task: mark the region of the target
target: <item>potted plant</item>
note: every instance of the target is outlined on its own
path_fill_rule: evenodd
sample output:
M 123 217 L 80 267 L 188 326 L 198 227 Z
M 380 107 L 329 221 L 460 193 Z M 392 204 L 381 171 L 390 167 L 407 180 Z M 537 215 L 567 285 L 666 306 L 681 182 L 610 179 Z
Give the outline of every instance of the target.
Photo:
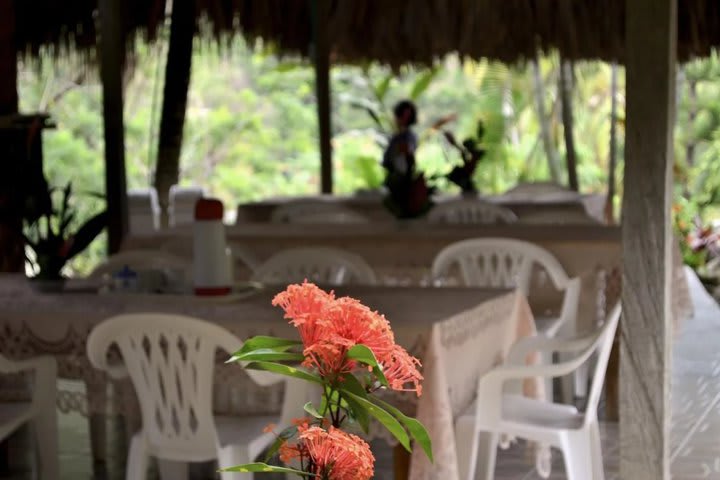
M 461 188 L 463 194 L 468 195 L 473 195 L 477 193 L 477 189 L 474 182 L 473 176 L 479 162 L 484 156 L 486 152 L 480 145 L 485 132 L 483 122 L 480 120 L 477 125 L 475 137 L 469 137 L 460 143 L 457 142 L 454 135 L 449 131 L 444 131 L 443 134 L 448 143 L 458 151 L 462 160 L 462 165 L 457 165 L 447 176 L 448 180 L 457 185 Z
M 65 278 L 61 272 L 66 263 L 86 248 L 97 237 L 107 224 L 107 212 L 103 211 L 89 219 L 73 233 L 69 232 L 77 213 L 70 203 L 72 192 L 72 186 L 69 182 L 63 189 L 59 209 L 52 203 L 50 209 L 33 220 L 26 220 L 26 227 L 24 236 L 26 244 L 32 251 L 34 255 L 27 260 L 31 263 L 34 276 L 30 279 L 32 284 L 38 291 L 49 292 L 57 292 L 63 289 Z M 51 188 L 49 192 L 51 199 L 56 190 Z

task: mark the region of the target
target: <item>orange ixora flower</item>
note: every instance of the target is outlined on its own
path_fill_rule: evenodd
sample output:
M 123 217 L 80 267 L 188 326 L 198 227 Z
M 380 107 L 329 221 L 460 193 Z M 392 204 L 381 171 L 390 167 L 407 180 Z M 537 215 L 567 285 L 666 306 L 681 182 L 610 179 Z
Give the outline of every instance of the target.
M 357 344 L 365 345 L 371 350 L 380 364 L 391 388 L 397 390 L 415 391 L 420 395 L 422 376 L 419 371 L 420 362 L 403 348 L 395 343 L 394 335 L 387 319 L 382 315 L 370 309 L 357 300 L 347 297 L 335 298 L 334 293 L 328 293 L 307 281 L 300 285 L 292 285 L 275 297 L 272 305 L 281 306 L 285 311 L 285 316 L 300 332 L 304 347 L 305 366 L 317 368 L 321 375 L 328 376 L 349 372 L 357 368 L 357 363 L 346 358 L 347 350 Z
M 342 431 L 333 427 L 326 430 L 320 427 L 303 425 L 298 427 L 298 442 L 294 444 L 286 443 L 280 448 L 280 459 L 287 464 L 293 461 L 300 461 L 309 472 L 317 475 L 320 480 L 366 480 L 372 478 L 374 471 L 374 457 L 368 444 L 359 437 Z

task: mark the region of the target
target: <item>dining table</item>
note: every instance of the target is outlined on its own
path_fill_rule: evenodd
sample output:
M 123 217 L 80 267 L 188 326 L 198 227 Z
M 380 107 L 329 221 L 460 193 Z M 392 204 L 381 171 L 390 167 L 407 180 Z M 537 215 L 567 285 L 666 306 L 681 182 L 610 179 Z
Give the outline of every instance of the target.
M 352 296 L 385 315 L 391 323 L 397 341 L 422 361 L 423 393 L 420 397 L 410 392 L 385 392 L 386 399 L 408 414 L 416 415 L 426 426 L 433 441 L 435 462 L 431 463 L 417 451 L 412 456 L 409 479 L 458 479 L 453 420 L 473 403 L 479 377 L 502 362 L 518 339 L 536 334 L 534 318 L 526 299 L 519 291 L 504 289 L 350 286 L 336 288 L 336 295 Z M 158 312 L 191 316 L 219 325 L 238 337 L 239 342 L 257 334 L 298 337 L 278 308 L 271 306 L 272 297 L 283 287 L 264 286 L 244 289 L 223 297 L 200 297 L 177 294 L 101 293 L 85 287 L 74 289 L 71 284 L 65 292 L 57 294 L 37 294 L 25 279 L 14 275 L 0 276 L 0 353 L 10 358 L 25 358 L 37 355 L 53 355 L 58 361 L 58 374 L 61 379 L 82 381 L 86 384 L 87 398 L 77 392 L 59 392 L 58 403 L 62 410 L 77 410 L 86 415 L 115 413 L 125 417 L 129 425 L 140 425 L 139 410 L 130 382 L 115 382 L 91 367 L 86 355 L 86 341 L 93 328 L 107 318 L 120 314 Z M 214 404 L 216 413 L 242 415 L 274 413 L 281 409 L 282 387 L 256 387 L 238 365 L 224 364 L 225 354 L 219 356 L 215 371 Z M 545 398 L 541 379 L 527 379 L 523 386 L 526 396 Z M 9 396 L 22 397 L 23 391 L 4 387 L 0 391 L 0 398 Z M 391 439 L 377 424 L 367 437 Z M 110 399 L 106 394 L 109 385 L 115 393 Z
M 537 196 L 510 194 L 479 196 L 475 195 L 472 197 L 509 209 L 522 221 L 532 221 L 540 214 L 551 214 L 558 218 L 562 216 L 575 219 L 586 217 L 586 221 L 604 223 L 604 214 L 605 194 L 579 194 L 575 192 L 559 192 Z M 352 195 L 311 195 L 299 197 L 274 197 L 238 204 L 236 211 L 236 222 L 240 224 L 270 222 L 273 212 L 277 207 L 296 202 L 313 202 L 337 206 L 357 212 L 370 221 L 386 221 L 394 218 L 384 206 L 382 192 L 369 192 Z M 438 204 L 463 197 L 455 195 L 435 195 L 434 202 Z

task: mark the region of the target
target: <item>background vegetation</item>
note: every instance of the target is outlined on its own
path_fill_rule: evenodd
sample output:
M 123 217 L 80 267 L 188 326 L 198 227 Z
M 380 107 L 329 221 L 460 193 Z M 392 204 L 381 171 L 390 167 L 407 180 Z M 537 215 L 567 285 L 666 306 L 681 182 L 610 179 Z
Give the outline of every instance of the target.
M 386 133 L 390 130 L 389 110 L 398 99 L 411 98 L 419 104 L 421 145 L 418 154 L 420 167 L 431 175 L 447 173 L 460 160 L 432 125 L 440 119 L 455 118 L 444 126 L 460 138 L 472 134 L 479 118 L 485 123 L 487 156 L 477 171 L 480 193 L 499 193 L 521 181 L 550 180 L 549 157 L 561 164 L 560 182 L 567 183 L 560 95 L 560 59 L 550 54 L 528 64 L 509 66 L 494 62 L 445 58 L 433 70 L 408 68 L 395 72 L 377 65 L 332 68 L 335 190 L 346 194 L 380 185 L 383 177 L 379 162 Z M 313 74 L 310 66 L 292 59 L 278 59 L 272 52 L 237 41 L 223 48 L 196 42 L 181 162 L 182 184 L 204 186 L 231 209 L 236 203 L 277 195 L 313 194 L 319 190 L 319 160 Z M 21 111 L 48 111 L 58 126 L 44 136 L 45 171 L 52 185 L 62 185 L 72 180 L 75 192 L 103 192 L 103 145 L 100 86 L 95 69 L 76 58 L 70 57 L 20 67 Z M 708 222 L 720 197 L 720 173 L 716 167 L 720 144 L 720 62 L 714 57 L 682 66 L 678 72 L 678 101 L 676 161 L 678 221 L 689 234 L 697 217 Z M 613 95 L 617 103 L 619 187 L 622 183 L 622 150 L 624 134 L 624 72 L 619 68 L 617 90 L 611 90 L 611 65 L 595 62 L 574 64 L 572 81 L 573 125 L 581 192 L 606 192 L 610 151 L 610 114 Z M 125 107 L 128 183 L 131 188 L 151 186 L 156 155 L 166 43 L 152 45 L 138 44 L 126 76 Z M 102 207 L 92 194 L 76 198 L 79 210 L 78 222 Z M 84 272 L 103 249 L 99 239 L 90 254 L 76 260 L 73 268 Z M 442 183 L 442 190 L 457 191 L 457 187 Z M 550 141 L 543 141 L 543 125 Z

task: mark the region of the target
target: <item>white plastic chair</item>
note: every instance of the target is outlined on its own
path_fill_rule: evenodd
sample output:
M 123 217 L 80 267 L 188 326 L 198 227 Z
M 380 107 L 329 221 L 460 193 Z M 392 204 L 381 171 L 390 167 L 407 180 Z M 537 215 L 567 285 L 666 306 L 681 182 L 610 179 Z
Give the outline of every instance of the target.
M 487 373 L 479 380 L 477 402 L 463 415 L 456 420 L 455 432 L 460 480 L 493 479 L 499 434 L 506 434 L 562 449 L 568 480 L 604 480 L 604 474 L 597 411 L 605 376 L 606 369 L 621 311 L 618 303 L 613 309 L 602 327 L 588 336 L 569 340 L 552 339 L 542 336 L 528 337 L 514 345 L 505 364 Z M 597 354 L 590 393 L 585 412 L 580 412 L 573 406 L 524 397 L 518 392 L 521 379 L 537 377 L 558 377 L 567 375 L 586 363 L 593 354 Z M 525 362 L 528 354 L 539 352 L 574 352 L 573 359 L 553 365 L 528 366 Z M 476 478 L 476 467 L 482 470 Z
M 271 223 L 306 223 L 311 224 L 332 223 L 355 224 L 368 223 L 368 219 L 359 213 L 345 207 L 331 203 L 316 201 L 297 201 L 278 206 L 273 211 L 271 215 Z
M 142 480 L 146 478 L 149 457 L 155 457 L 174 468 L 171 480 L 178 480 L 187 475 L 187 463 L 217 460 L 221 469 L 251 462 L 275 439 L 272 433 L 263 433 L 263 428 L 270 423 L 289 424 L 290 419 L 300 415 L 308 396 L 308 389 L 299 381 L 287 381 L 282 416 L 212 417 L 213 373 L 218 348 L 230 354 L 242 347 L 242 342 L 228 331 L 214 324 L 185 316 L 158 314 L 117 315 L 105 321 L 92 331 L 87 341 L 87 351 L 91 364 L 116 379 L 130 376 L 140 403 L 143 424 L 141 430 L 133 436 L 128 456 L 126 480 Z M 267 372 L 245 370 L 258 385 L 268 386 L 281 382 L 284 378 Z M 117 345 L 122 355 L 123 364 L 109 364 L 107 354 L 111 345 Z M 222 473 L 222 480 L 252 479 L 250 474 Z
M 34 373 L 32 398 L 31 402 L 0 403 L 0 441 L 5 439 L 25 423 L 31 423 L 34 430 L 39 460 L 39 478 L 46 480 L 55 480 L 59 478 L 58 452 L 58 438 L 56 404 L 56 390 L 57 366 L 54 358 L 46 356 L 20 361 L 11 361 L 0 355 L 0 373 L 7 374 L 30 372 Z
M 440 203 L 433 207 L 428 216 L 428 221 L 432 223 L 457 224 L 478 224 L 513 223 L 517 221 L 517 217 L 511 210 L 476 198 L 471 199 L 465 199 L 453 200 Z
M 138 236 L 153 235 L 160 227 L 160 210 L 157 192 L 154 188 L 145 188 L 143 189 L 134 189 L 128 191 L 128 203 L 129 233 Z
M 186 276 L 190 270 L 190 262 L 185 259 L 161 250 L 126 250 L 111 256 L 93 270 L 89 277 L 93 279 L 100 279 L 103 275 L 107 274 L 111 275 L 126 266 L 134 271 L 143 270 L 161 269 L 174 270 L 181 272 Z
M 169 226 L 174 227 L 182 225 L 186 225 L 194 223 L 195 213 L 195 205 L 197 201 L 204 196 L 204 189 L 196 186 L 185 187 L 177 185 L 173 185 L 170 189 L 169 196 L 169 206 L 168 210 L 169 220 Z
M 432 266 L 432 278 L 441 283 L 455 267 L 458 271 L 462 282 L 465 286 L 488 288 L 518 288 L 526 297 L 530 296 L 533 277 L 536 266 L 540 268 L 550 279 L 555 288 L 563 293 L 563 299 L 558 316 L 543 317 L 538 315 L 535 319 L 539 332 L 549 337 L 553 337 L 562 329 L 570 335 L 575 334 L 576 323 L 581 283 L 579 278 L 570 278 L 558 260 L 548 251 L 532 243 L 508 238 L 484 238 L 464 240 L 447 246 L 436 257 Z M 581 372 L 575 378 L 574 394 L 585 396 L 586 375 Z M 574 389 L 566 385 L 563 390 L 566 399 L 570 399 Z M 552 379 L 548 379 L 546 387 L 548 395 L 552 397 Z M 551 359 L 545 359 L 549 364 Z
M 377 285 L 377 278 L 372 268 L 359 256 L 339 249 L 320 247 L 309 247 L 284 250 L 274 255 L 256 269 L 252 277 L 254 281 L 269 284 L 284 284 L 292 282 L 301 282 L 306 279 L 323 285 L 334 286 L 351 284 L 360 285 Z

